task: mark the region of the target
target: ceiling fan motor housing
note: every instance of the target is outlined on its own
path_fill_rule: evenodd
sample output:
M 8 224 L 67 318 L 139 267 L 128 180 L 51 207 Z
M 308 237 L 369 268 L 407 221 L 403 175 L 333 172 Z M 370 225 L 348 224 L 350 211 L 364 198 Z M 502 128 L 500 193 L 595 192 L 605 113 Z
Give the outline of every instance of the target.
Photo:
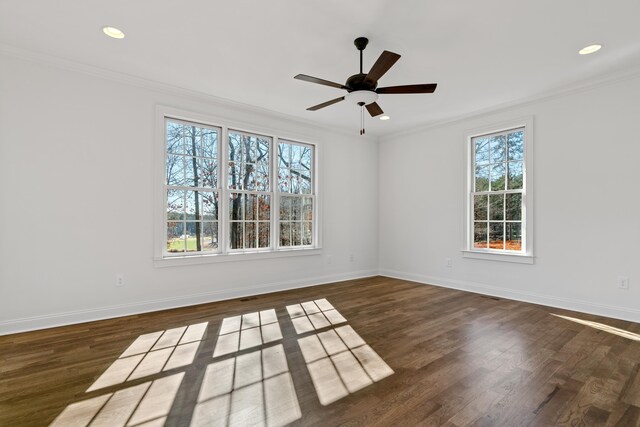
M 364 90 L 374 91 L 377 86 L 377 82 L 366 78 L 368 74 L 361 73 L 350 76 L 346 81 L 345 86 L 349 92 L 353 91 Z

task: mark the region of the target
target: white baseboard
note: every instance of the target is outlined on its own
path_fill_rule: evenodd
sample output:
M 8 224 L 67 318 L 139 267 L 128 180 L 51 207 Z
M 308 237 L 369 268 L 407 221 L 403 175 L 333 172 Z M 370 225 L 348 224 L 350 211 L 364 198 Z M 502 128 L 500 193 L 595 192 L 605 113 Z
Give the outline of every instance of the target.
M 378 274 L 377 270 L 362 270 L 351 272 L 303 279 L 280 282 L 250 287 L 237 290 L 222 290 L 210 292 L 126 304 L 38 316 L 0 321 L 0 336 L 11 334 L 106 319 L 155 311 L 213 302 L 268 293 L 331 283 L 374 276 Z
M 613 306 L 586 301 L 522 291 L 517 291 L 475 282 L 458 280 L 397 271 L 385 269 L 380 269 L 378 275 L 426 284 L 504 298 L 558 308 L 640 323 L 640 310 Z

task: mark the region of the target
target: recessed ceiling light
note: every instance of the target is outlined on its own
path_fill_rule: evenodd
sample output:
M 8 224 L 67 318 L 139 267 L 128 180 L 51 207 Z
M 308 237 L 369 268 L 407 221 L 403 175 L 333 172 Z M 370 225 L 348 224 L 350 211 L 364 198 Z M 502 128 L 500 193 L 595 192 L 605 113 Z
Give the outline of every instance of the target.
M 384 115 L 380 117 L 380 120 L 385 121 L 390 119 L 390 116 L 386 115 Z
M 107 36 L 118 39 L 122 39 L 126 36 L 125 35 L 120 29 L 113 27 L 109 26 L 105 26 L 102 30 Z
M 598 44 L 594 44 L 585 47 L 580 50 L 579 49 L 579 54 L 582 55 L 586 55 L 591 54 L 596 52 L 602 48 L 602 45 Z

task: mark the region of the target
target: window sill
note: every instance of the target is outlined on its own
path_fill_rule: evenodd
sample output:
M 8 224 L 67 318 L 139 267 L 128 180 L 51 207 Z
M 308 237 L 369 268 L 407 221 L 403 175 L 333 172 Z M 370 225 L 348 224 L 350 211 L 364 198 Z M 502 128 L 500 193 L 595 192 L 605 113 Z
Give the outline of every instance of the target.
M 187 256 L 157 257 L 153 259 L 154 267 L 164 267 L 181 266 L 201 264 L 211 264 L 223 262 L 245 261 L 304 256 L 321 255 L 321 248 L 304 248 L 302 249 L 292 249 L 264 252 L 240 252 L 224 254 L 198 255 Z
M 479 259 L 486 260 L 508 262 L 526 264 L 534 264 L 534 259 L 533 255 L 523 254 L 509 254 L 505 253 L 485 252 L 478 251 L 462 250 L 463 258 Z

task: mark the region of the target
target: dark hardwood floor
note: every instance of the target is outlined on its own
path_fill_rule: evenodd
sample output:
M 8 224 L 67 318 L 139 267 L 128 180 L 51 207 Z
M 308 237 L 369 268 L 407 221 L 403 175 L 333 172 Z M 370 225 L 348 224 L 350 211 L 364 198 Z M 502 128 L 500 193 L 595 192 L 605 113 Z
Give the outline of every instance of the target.
M 294 420 L 292 425 L 359 425 L 538 426 L 555 425 L 578 426 L 640 426 L 640 324 L 622 321 L 382 277 L 376 277 L 265 295 L 0 337 L 0 426 L 47 426 L 57 418 L 62 425 L 87 425 L 87 420 L 115 427 L 122 425 L 159 425 L 178 426 L 245 417 L 274 424 Z M 205 334 L 192 348 L 198 348 L 193 362 L 155 374 L 152 366 L 146 375 L 103 383 L 98 389 L 87 391 L 115 361 L 126 357 L 123 353 L 141 335 L 202 323 L 209 322 Z M 336 366 L 340 381 L 319 370 L 312 379 L 310 357 L 302 352 L 298 339 L 349 324 L 395 373 L 382 378 L 367 368 L 373 363 L 382 370 L 384 363 L 354 350 L 356 358 L 326 360 L 333 373 Z M 223 319 L 262 310 L 275 309 L 282 337 L 269 343 L 213 358 Z M 238 390 L 238 381 L 249 374 L 240 371 L 253 352 L 281 344 L 288 369 L 277 386 L 258 383 Z M 298 335 L 286 306 L 326 298 L 348 322 Z M 245 363 L 236 362 L 235 389 L 214 402 L 227 411 L 214 412 L 218 406 L 202 406 L 204 385 L 213 378 L 212 387 L 220 387 L 215 369 L 208 378 L 210 364 L 235 358 Z M 174 398 L 160 383 L 169 377 L 181 379 Z M 131 416 L 132 410 L 142 411 L 143 406 L 156 415 L 148 419 Z M 334 401 L 323 406 L 319 400 L 318 387 Z M 166 416 L 156 416 L 168 395 L 169 403 Z M 269 369 L 263 355 L 262 364 L 263 376 Z M 128 410 L 126 399 L 138 399 Z M 360 379 L 369 384 L 357 390 Z M 139 403 L 146 390 L 147 403 Z M 114 379 L 121 373 L 113 367 Z M 342 398 L 337 391 L 348 389 Z

